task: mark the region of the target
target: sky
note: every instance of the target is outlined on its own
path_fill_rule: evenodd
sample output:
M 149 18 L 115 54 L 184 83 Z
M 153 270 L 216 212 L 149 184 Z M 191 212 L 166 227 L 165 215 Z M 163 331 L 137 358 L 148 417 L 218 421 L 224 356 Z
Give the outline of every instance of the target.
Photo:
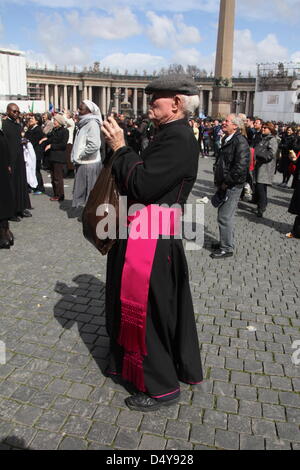
M 66 66 L 70 71 L 75 66 L 80 69 L 91 66 L 96 61 L 100 62 L 100 69 L 107 68 L 114 72 L 145 73 L 159 72 L 163 68 L 168 68 L 170 64 L 194 65 L 210 73 L 214 71 L 214 66 L 218 24 L 219 0 L 44 0 L 0 0 L 0 47 L 25 51 L 28 64 L 52 67 L 56 65 L 62 69 Z M 234 75 L 251 73 L 255 75 L 257 63 L 285 61 L 300 62 L 300 0 L 236 0 L 235 44 L 234 49 Z

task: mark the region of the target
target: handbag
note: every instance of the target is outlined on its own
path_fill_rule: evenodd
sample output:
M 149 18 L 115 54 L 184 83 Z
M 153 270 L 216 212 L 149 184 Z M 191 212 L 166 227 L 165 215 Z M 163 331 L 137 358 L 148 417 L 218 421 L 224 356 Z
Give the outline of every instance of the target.
M 212 205 L 216 208 L 218 208 L 222 206 L 228 199 L 229 197 L 227 193 L 227 190 L 224 191 L 224 190 L 219 189 L 212 198 L 211 201 Z
M 112 170 L 112 166 L 114 159 L 114 155 L 108 160 L 106 160 L 93 189 L 89 196 L 82 215 L 83 235 L 102 255 L 106 255 L 116 241 L 116 234 L 118 233 L 119 221 L 119 193 Z M 97 232 L 97 225 L 106 218 L 114 208 L 115 214 L 112 215 L 115 216 L 114 224 L 111 225 L 108 223 L 104 225 L 105 231 L 102 233 Z M 101 211 L 99 211 L 99 206 L 101 206 Z

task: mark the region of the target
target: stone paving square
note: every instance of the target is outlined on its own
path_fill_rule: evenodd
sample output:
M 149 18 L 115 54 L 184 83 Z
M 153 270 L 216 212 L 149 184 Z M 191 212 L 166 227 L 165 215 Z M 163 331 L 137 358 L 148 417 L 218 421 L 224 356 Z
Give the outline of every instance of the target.
M 103 375 L 108 351 L 108 340 L 105 329 L 105 280 L 106 260 L 82 237 L 82 229 L 71 208 L 72 180 L 66 180 L 66 201 L 59 203 L 49 202 L 49 195 L 32 197 L 33 217 L 10 225 L 15 237 L 15 247 L 0 252 L 0 340 L 6 344 L 6 364 L 0 364 L 0 449 L 48 449 L 193 450 L 221 449 L 236 450 L 293 450 L 300 449 L 300 366 L 292 363 L 293 343 L 300 340 L 300 240 L 287 240 L 283 235 L 291 229 L 293 218 L 287 211 L 292 191 L 274 185 L 269 191 L 269 205 L 264 218 L 258 220 L 252 212 L 253 205 L 241 201 L 237 212 L 235 237 L 236 249 L 234 257 L 219 261 L 210 259 L 210 244 L 218 240 L 217 213 L 210 203 L 205 205 L 205 232 L 204 247 L 198 251 L 187 251 L 192 294 L 205 376 L 204 382 L 194 387 L 182 383 L 182 393 L 178 405 L 150 413 L 129 412 L 124 401 L 129 392 Z M 199 174 L 189 202 L 205 196 L 210 198 L 214 193 L 212 169 L 213 158 L 199 160 Z

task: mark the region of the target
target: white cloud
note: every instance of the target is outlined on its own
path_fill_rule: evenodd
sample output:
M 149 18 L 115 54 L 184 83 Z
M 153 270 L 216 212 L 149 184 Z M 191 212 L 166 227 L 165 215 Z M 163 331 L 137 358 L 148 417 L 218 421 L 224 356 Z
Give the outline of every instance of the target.
M 149 38 L 156 47 L 173 49 L 177 49 L 177 48 L 187 44 L 194 44 L 200 42 L 201 40 L 200 34 L 197 28 L 193 26 L 189 26 L 184 23 L 183 15 L 175 15 L 172 19 L 166 16 L 160 16 L 150 10 L 146 15 L 151 24 L 147 27 L 147 34 Z
M 185 67 L 188 65 L 196 65 L 200 70 L 205 69 L 209 73 L 214 70 L 214 56 L 212 55 L 208 56 L 204 56 L 200 51 L 195 48 L 183 48 L 176 51 L 173 56 L 173 62 L 183 65 Z
M 91 37 L 98 37 L 107 40 L 124 39 L 139 34 L 142 30 L 135 15 L 131 11 L 128 7 L 124 9 L 114 11 L 109 15 L 99 15 L 93 12 L 90 12 L 86 15 L 79 15 L 78 11 L 73 11 L 65 16 L 72 27 L 77 29 L 78 33 L 82 36 Z
M 237 3 L 237 14 L 247 18 L 266 21 L 267 17 L 268 22 L 272 22 L 287 23 L 291 22 L 296 23 L 300 18 L 300 4 L 299 0 L 265 0 L 262 3 L 261 0 L 251 0 L 251 4 L 248 0 L 239 0 Z
M 177 13 L 194 11 L 197 12 L 218 13 L 219 9 L 219 1 L 213 0 L 176 0 L 110 0 L 109 4 L 106 0 L 50 0 L 11 0 L 0 0 L 4 3 L 33 5 L 55 9 L 77 8 L 81 10 L 102 9 L 100 10 L 109 11 L 116 8 L 121 10 L 128 7 L 135 10 L 146 11 L 150 9 L 157 12 L 172 12 Z M 300 20 L 300 15 L 299 0 L 264 0 L 264 3 L 259 0 L 238 0 L 236 8 L 238 15 L 248 19 L 250 18 L 265 21 L 278 23 L 291 21 L 296 22 Z
M 160 0 L 144 0 L 140 1 L 136 0 L 110 0 L 109 4 L 106 0 L 64 0 L 63 2 L 60 0 L 51 0 L 51 3 L 47 0 L 2 0 L 3 3 L 28 4 L 33 4 L 37 6 L 51 8 L 77 8 L 82 10 L 97 9 L 108 11 L 115 8 L 122 9 L 129 7 L 138 10 L 147 11 L 150 7 L 151 10 L 160 11 L 185 12 L 195 10 L 213 13 L 218 11 L 219 6 L 217 0 L 185 0 L 183 3 L 182 0 L 164 0 L 164 3 Z
M 48 59 L 46 62 L 59 65 L 57 66 L 74 65 L 87 65 L 91 60 L 90 54 L 87 46 L 83 43 L 79 46 L 73 44 L 71 40 L 68 36 L 68 30 L 66 27 L 63 17 L 57 13 L 49 16 L 42 14 L 38 16 L 37 44 L 43 49 L 43 56 Z
M 296 52 L 292 54 L 291 59 L 292 62 L 300 63 L 300 51 L 296 51 Z
M 288 49 L 280 45 L 275 34 L 269 34 L 261 41 L 256 43 L 253 38 L 250 30 L 246 29 L 246 30 L 235 30 L 234 57 L 234 69 L 235 73 L 252 71 L 250 72 L 256 72 L 256 66 L 258 63 L 269 62 L 286 61 L 290 59 Z
M 156 56 L 148 54 L 132 53 L 125 54 L 123 53 L 116 53 L 104 57 L 101 61 L 101 68 L 105 68 L 109 67 L 113 71 L 119 70 L 120 73 L 124 73 L 127 69 L 129 73 L 133 73 L 137 70 L 141 74 L 145 69 L 148 73 L 152 73 L 155 70 L 159 70 L 163 67 L 167 66 L 167 61 L 161 56 Z
M 246 74 L 250 71 L 255 77 L 258 63 L 286 61 L 300 61 L 300 51 L 296 52 L 290 56 L 288 49 L 280 44 L 275 34 L 268 34 L 262 41 L 256 42 L 255 41 L 250 30 L 236 30 L 234 44 L 234 61 L 233 68 L 234 76 L 237 76 L 239 73 Z M 190 65 L 195 65 L 201 69 L 206 69 L 208 73 L 215 70 L 215 53 L 210 55 L 203 55 L 197 48 L 180 48 L 174 52 L 172 60 L 176 63 L 182 64 L 183 66 Z

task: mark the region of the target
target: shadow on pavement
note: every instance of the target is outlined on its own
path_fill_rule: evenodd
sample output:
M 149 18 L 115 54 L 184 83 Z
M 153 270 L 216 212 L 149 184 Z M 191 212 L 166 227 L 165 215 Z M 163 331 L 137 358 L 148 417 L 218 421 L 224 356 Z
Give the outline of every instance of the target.
M 17 449 L 30 450 L 26 443 L 23 439 L 13 435 L 10 435 L 1 439 L 0 444 L 0 451 L 5 450 L 12 450 Z
M 68 286 L 64 283 L 57 281 L 54 291 L 62 295 L 62 298 L 58 301 L 54 307 L 54 317 L 64 329 L 70 330 L 76 323 L 77 325 L 79 334 L 83 342 L 99 368 L 103 375 L 107 375 L 106 370 L 109 360 L 109 338 L 106 331 L 105 308 L 105 285 L 103 282 L 92 275 L 82 274 L 75 277 L 73 281 L 77 286 Z M 111 380 L 123 386 L 128 391 L 132 394 L 132 387 L 128 384 L 123 382 L 121 378 L 110 376 Z
M 76 208 L 72 207 L 72 200 L 67 200 L 65 199 L 64 201 L 60 201 L 59 204 L 59 209 L 67 213 L 68 218 L 71 219 L 81 217 L 83 209 L 82 207 Z
M 252 222 L 256 223 L 258 225 L 264 225 L 273 228 L 280 233 L 284 234 L 290 231 L 291 229 L 291 225 L 287 223 L 283 223 L 279 221 L 275 221 L 266 217 L 258 218 L 254 212 L 248 206 L 244 207 L 240 202 L 239 205 L 238 209 L 242 209 L 242 211 L 238 211 L 237 215 L 245 218 Z
M 199 179 L 197 179 L 193 188 L 192 193 L 195 196 L 202 197 L 215 194 L 216 190 L 214 185 L 213 182 L 209 182 L 205 180 Z

